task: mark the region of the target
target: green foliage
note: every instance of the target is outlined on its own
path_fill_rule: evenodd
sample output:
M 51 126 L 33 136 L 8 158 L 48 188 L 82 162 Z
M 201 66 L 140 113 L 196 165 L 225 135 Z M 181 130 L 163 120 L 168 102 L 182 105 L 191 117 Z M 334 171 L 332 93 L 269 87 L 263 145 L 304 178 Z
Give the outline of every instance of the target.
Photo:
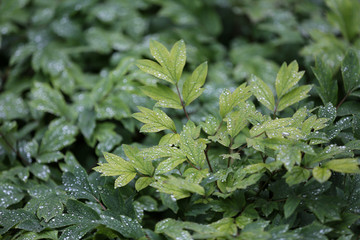
M 360 3 L 356 0 L 297 1 L 265 0 L 222 1 L 150 0 L 57 1 L 31 0 L 2 0 L 0 4 L 0 239 L 14 240 L 37 239 L 300 239 L 356 239 L 360 232 L 359 159 L 360 148 L 359 61 L 360 37 L 359 19 Z

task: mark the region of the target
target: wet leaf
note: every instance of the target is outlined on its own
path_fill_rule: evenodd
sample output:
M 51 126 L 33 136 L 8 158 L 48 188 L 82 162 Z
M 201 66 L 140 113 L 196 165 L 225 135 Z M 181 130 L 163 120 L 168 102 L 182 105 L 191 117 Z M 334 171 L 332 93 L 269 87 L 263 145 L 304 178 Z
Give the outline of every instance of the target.
M 288 93 L 290 89 L 292 89 L 300 80 L 304 74 L 304 71 L 302 71 L 298 72 L 298 64 L 295 60 L 288 65 L 284 62 L 277 75 L 275 83 L 276 90 L 278 99 L 280 99 Z
M 312 173 L 315 179 L 321 183 L 326 182 L 331 176 L 331 172 L 328 168 L 316 167 L 312 170 Z
M 104 152 L 104 156 L 107 162 L 108 163 L 99 163 L 99 166 L 94 168 L 94 170 L 100 172 L 104 176 L 119 176 L 115 181 L 115 187 L 121 187 L 127 185 L 136 175 L 136 171 L 132 163 L 127 161 L 116 155 L 110 153 Z
M 207 61 L 196 68 L 190 77 L 185 80 L 182 91 L 182 95 L 185 102 L 186 106 L 188 105 L 197 98 L 203 93 L 204 89 L 200 88 L 204 85 L 208 70 Z
M 284 214 L 285 218 L 289 218 L 294 212 L 300 203 L 301 199 L 298 197 L 294 195 L 291 195 L 286 201 L 284 205 Z
M 253 76 L 251 80 L 251 90 L 253 94 L 257 99 L 262 104 L 271 111 L 274 111 L 275 107 L 275 101 L 274 96 L 269 86 L 264 82 L 260 79 L 255 76 Z
M 313 87 L 310 85 L 305 85 L 296 88 L 287 93 L 280 99 L 277 110 L 280 111 L 281 111 L 290 106 L 308 97 L 309 96 L 308 93 L 311 89 Z
M 344 86 L 346 93 L 352 92 L 354 90 L 360 87 L 360 67 L 359 60 L 357 56 L 357 53 L 352 49 L 350 49 L 347 53 L 342 63 L 341 68 L 342 75 L 344 84 Z
M 158 85 L 156 86 L 145 86 L 141 88 L 142 92 L 146 95 L 157 101 L 156 106 L 155 104 L 156 107 L 171 108 L 178 109 L 182 109 L 182 107 L 179 96 L 171 89 L 168 87 L 164 85 Z
M 142 112 L 135 113 L 134 112 L 133 117 L 142 122 L 146 124 L 145 125 L 141 127 L 140 132 L 158 132 L 163 130 L 168 129 L 174 132 L 176 132 L 176 128 L 174 123 L 172 119 L 167 116 L 164 112 L 156 108 L 153 110 L 138 106 L 138 109 Z
M 246 86 L 246 82 L 234 90 L 233 94 L 228 90 L 227 89 L 222 92 L 219 99 L 219 107 L 220 115 L 223 119 L 229 112 L 231 112 L 235 106 L 241 102 L 245 102 L 251 95 L 250 89 L 251 87 L 250 86 Z
M 325 163 L 324 166 L 325 167 L 329 169 L 337 172 L 348 173 L 360 173 L 359 164 L 357 159 L 355 158 L 346 158 L 342 159 L 336 159 Z

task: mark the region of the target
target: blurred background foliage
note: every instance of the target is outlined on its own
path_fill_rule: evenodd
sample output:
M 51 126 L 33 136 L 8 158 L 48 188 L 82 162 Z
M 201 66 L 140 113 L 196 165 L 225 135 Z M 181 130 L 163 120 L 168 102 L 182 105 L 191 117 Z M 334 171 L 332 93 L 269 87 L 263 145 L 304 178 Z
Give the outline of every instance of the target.
M 49 1 L 45 0 L 1 0 L 0 5 L 0 152 L 1 189 L 11 185 L 18 196 L 8 203 L 0 203 L 0 207 L 23 206 L 30 197 L 25 183 L 54 185 L 61 184 L 61 175 L 73 167 L 77 160 L 88 172 L 95 166 L 103 151 L 120 152 L 120 144 L 136 142 L 151 145 L 158 143 L 159 135 L 144 135 L 138 133 L 140 123 L 130 117 L 138 105 L 150 107 L 154 106 L 139 89 L 144 85 L 156 85 L 158 80 L 138 70 L 133 61 L 145 57 L 150 58 L 148 48 L 150 39 L 158 40 L 169 47 L 179 39 L 183 39 L 187 45 L 187 60 L 186 70 L 191 71 L 201 62 L 208 61 L 209 71 L 204 94 L 188 108 L 194 122 L 208 113 L 217 112 L 219 94 L 226 88 L 233 89 L 250 78 L 253 73 L 272 86 L 282 63 L 297 59 L 301 70 L 306 70 L 303 82 L 318 85 L 317 77 L 324 73 L 340 91 L 330 100 L 336 107 L 347 93 L 343 88 L 340 68 L 346 52 L 351 47 L 359 57 L 360 53 L 360 2 L 356 0 L 287 0 L 211 0 L 201 1 L 179 0 L 76 0 Z M 360 113 L 359 100 L 360 90 L 350 92 L 346 101 L 339 109 L 343 117 L 355 112 Z M 307 104 L 311 107 L 327 103 L 313 89 Z M 314 75 L 315 61 L 325 67 L 327 72 Z M 177 124 L 181 124 L 182 112 L 174 111 L 172 115 L 179 116 Z M 339 140 L 346 144 L 346 136 Z

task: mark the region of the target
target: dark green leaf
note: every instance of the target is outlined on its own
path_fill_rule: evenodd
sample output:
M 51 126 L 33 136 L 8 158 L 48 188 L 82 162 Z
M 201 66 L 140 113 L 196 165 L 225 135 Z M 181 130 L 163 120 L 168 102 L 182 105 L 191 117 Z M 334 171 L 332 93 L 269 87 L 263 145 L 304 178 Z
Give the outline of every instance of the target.
M 284 205 L 284 214 L 285 218 L 289 218 L 294 212 L 298 206 L 301 200 L 300 198 L 294 195 L 291 195 L 286 201 Z
M 317 57 L 315 63 L 315 67 L 312 67 L 315 76 L 319 83 L 319 84 L 320 85 L 315 87 L 324 105 L 329 104 L 336 105 L 337 101 L 338 89 L 337 80 L 332 78 L 332 69 L 319 57 Z
M 77 133 L 77 129 L 74 125 L 66 123 L 64 119 L 58 119 L 51 122 L 48 129 L 45 133 L 43 139 L 42 139 L 39 151 L 40 154 L 44 153 L 53 152 L 60 150 L 64 147 L 69 145 L 75 141 L 75 137 Z
M 357 54 L 354 49 L 350 49 L 347 53 L 342 63 L 341 68 L 343 78 L 344 86 L 346 93 L 347 93 L 351 92 L 359 87 L 360 87 L 360 66 Z

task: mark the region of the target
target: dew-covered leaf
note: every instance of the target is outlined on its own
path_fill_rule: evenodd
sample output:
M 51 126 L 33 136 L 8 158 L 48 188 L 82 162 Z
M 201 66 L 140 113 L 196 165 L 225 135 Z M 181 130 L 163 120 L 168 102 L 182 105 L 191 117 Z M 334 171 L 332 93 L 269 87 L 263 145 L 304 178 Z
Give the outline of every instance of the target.
M 308 93 L 310 91 L 312 87 L 311 85 L 305 85 L 296 88 L 287 93 L 280 99 L 277 110 L 280 111 L 281 111 L 290 106 L 308 97 L 309 96 Z
M 154 106 L 166 108 L 182 109 L 182 107 L 179 96 L 171 89 L 168 87 L 164 85 L 159 85 L 155 86 L 145 86 L 141 88 L 141 89 L 144 94 L 157 101 L 156 105 Z
M 251 95 L 250 89 L 251 87 L 250 86 L 246 86 L 246 82 L 234 90 L 233 94 L 228 90 L 227 89 L 222 92 L 219 99 L 219 107 L 220 115 L 223 119 L 229 112 L 231 112 L 236 105 L 247 100 Z
M 275 101 L 274 96 L 269 86 L 263 81 L 259 78 L 255 76 L 253 76 L 251 80 L 251 90 L 253 94 L 257 99 L 262 104 L 271 111 L 274 111 L 275 107 Z
M 3 182 L 5 183 L 0 183 L 0 207 L 5 208 L 6 208 L 13 204 L 20 202 L 25 196 L 25 195 L 21 189 L 17 186 L 11 183 L 9 183 Z
M 189 160 L 194 164 L 201 167 L 204 165 L 205 161 L 205 156 L 204 151 L 206 147 L 206 144 L 200 139 L 194 140 L 190 132 L 187 132 L 183 131 L 180 135 L 180 148 Z
M 325 168 L 317 166 L 312 171 L 313 177 L 318 181 L 321 183 L 326 182 L 331 176 L 331 171 L 327 168 Z
M 77 199 L 86 199 L 92 201 L 93 201 L 98 198 L 98 194 L 96 190 L 90 185 L 86 171 L 80 166 L 78 165 L 74 167 L 74 171 L 72 172 L 65 172 L 62 177 L 62 181 L 66 191 L 72 196 Z
M 186 106 L 188 105 L 197 98 L 201 95 L 204 90 L 204 89 L 200 88 L 204 85 L 207 74 L 208 67 L 207 66 L 207 61 L 196 68 L 192 74 L 190 78 L 189 76 L 184 83 L 182 91 L 183 98 L 185 102 Z
M 284 205 L 284 214 L 285 218 L 289 218 L 294 212 L 300 203 L 301 199 L 298 197 L 294 195 L 291 195 L 286 201 Z
M 136 65 L 143 71 L 154 76 L 158 78 L 174 84 L 175 83 L 172 78 L 169 72 L 167 71 L 161 66 L 157 63 L 153 61 L 149 60 L 137 60 L 137 61 Z
M 47 181 L 49 179 L 50 173 L 50 168 L 46 165 L 41 164 L 37 163 L 33 163 L 29 168 L 30 172 L 36 176 L 38 178 L 44 181 Z
M 151 184 L 153 181 L 154 183 L 154 179 L 150 177 L 141 177 L 138 179 L 137 180 L 135 184 L 135 188 L 138 192 L 139 191 L 145 188 Z
M 141 238 L 144 234 L 142 230 L 142 226 L 139 223 L 139 222 L 129 217 L 122 215 L 115 217 L 110 216 L 103 214 L 101 216 L 100 214 L 101 220 L 97 221 L 99 224 L 103 224 L 109 228 L 114 230 L 118 232 L 123 236 L 127 238 L 136 239 L 137 239 Z
M 140 151 L 137 147 L 124 144 L 122 146 L 125 154 L 129 159 L 129 160 L 134 168 L 141 173 L 147 175 L 152 175 L 154 170 L 154 168 L 151 161 L 147 161 L 144 157 L 139 156 L 139 154 L 138 154 Z
M 151 110 L 144 107 L 138 106 L 138 109 L 142 112 L 133 113 L 133 117 L 142 122 L 146 124 L 145 125 L 141 127 L 140 132 L 158 132 L 164 130 L 169 129 L 174 132 L 176 132 L 176 128 L 174 123 L 172 119 L 169 117 L 162 111 L 160 109 L 154 108 L 154 110 Z
M 31 106 L 37 110 L 51 113 L 60 117 L 65 116 L 69 120 L 75 119 L 75 113 L 69 107 L 66 103 L 63 96 L 59 91 L 52 88 L 47 84 L 39 82 L 35 82 L 31 92 L 32 94 L 32 99 L 33 99 L 30 103 Z
M 44 153 L 53 152 L 60 150 L 65 147 L 69 145 L 75 141 L 75 136 L 77 135 L 78 131 L 77 127 L 73 125 L 68 123 L 63 119 L 58 119 L 51 122 L 48 129 L 45 133 L 43 138 L 42 139 L 39 151 L 40 154 Z
M 170 58 L 171 60 L 174 73 L 174 76 L 177 83 L 179 81 L 183 71 L 186 61 L 186 48 L 184 40 L 178 40 L 173 46 L 170 52 Z
M 179 199 L 185 198 L 190 196 L 192 192 L 193 193 L 196 193 L 200 195 L 204 195 L 205 191 L 203 187 L 198 184 L 189 181 L 185 179 L 172 176 L 167 176 L 169 177 L 162 177 L 158 178 L 155 182 L 151 183 L 151 186 L 155 188 L 160 192 L 169 194 L 173 196 L 174 198 Z
M 23 99 L 19 96 L 13 93 L 9 92 L 10 93 L 2 93 L 0 97 L 0 119 L 6 120 L 19 119 L 23 119 L 27 117 L 29 113 L 29 110 Z
M 136 171 L 133 165 L 133 163 L 126 161 L 120 157 L 114 154 L 103 152 L 104 156 L 107 162 L 108 163 L 99 163 L 99 166 L 95 167 L 94 170 L 100 172 L 104 176 L 119 176 L 115 181 L 115 187 L 120 187 L 124 186 L 130 182 L 136 175 Z
M 312 67 L 312 71 L 313 71 L 315 76 L 319 83 L 319 84 L 320 85 L 315 87 L 324 105 L 329 104 L 336 105 L 337 101 L 338 89 L 337 81 L 332 76 L 332 71 L 331 67 L 324 63 L 326 62 L 319 57 L 317 57 L 315 63 L 315 67 Z
M 341 69 L 344 85 L 344 86 L 346 93 L 352 92 L 354 90 L 360 87 L 360 69 L 359 58 L 358 60 L 357 54 L 354 49 L 350 49 L 345 56 L 345 57 L 341 65 Z
M 354 158 L 345 158 L 343 159 L 336 159 L 325 163 L 324 166 L 325 167 L 329 169 L 337 172 L 346 173 L 360 173 L 358 159 Z
M 310 171 L 304 168 L 298 166 L 294 166 L 291 171 L 288 171 L 285 175 L 287 185 L 288 183 L 290 186 L 306 181 L 310 176 Z
M 304 71 L 302 71 L 298 72 L 298 64 L 295 60 L 288 65 L 284 62 L 277 75 L 277 77 L 275 83 L 276 90 L 277 94 L 277 97 L 280 99 L 288 93 L 290 89 L 294 87 L 299 81 L 304 74 Z

